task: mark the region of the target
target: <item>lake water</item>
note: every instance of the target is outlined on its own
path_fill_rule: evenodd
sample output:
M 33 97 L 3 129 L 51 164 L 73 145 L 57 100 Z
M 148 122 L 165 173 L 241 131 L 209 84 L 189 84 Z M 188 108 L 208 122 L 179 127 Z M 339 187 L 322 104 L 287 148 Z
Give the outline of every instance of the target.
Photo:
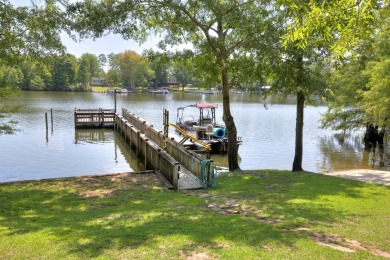
M 5 122 L 13 120 L 18 131 L 11 135 L 0 135 L 0 182 L 22 180 L 137 171 L 144 169 L 143 163 L 138 160 L 134 153 L 119 134 L 109 129 L 74 129 L 74 108 L 114 108 L 114 94 L 99 93 L 23 92 L 5 101 L 8 105 L 19 104 L 25 105 L 21 111 L 1 120 Z M 238 131 L 244 142 L 239 150 L 240 166 L 244 170 L 257 169 L 291 169 L 294 156 L 296 107 L 294 97 L 289 97 L 283 101 L 267 100 L 268 105 L 265 107 L 261 98 L 256 95 L 231 95 L 231 109 Z M 377 168 L 390 170 L 389 153 L 386 148 L 382 161 L 378 154 L 365 152 L 363 148 L 361 132 L 357 132 L 343 141 L 337 133 L 319 128 L 319 119 L 326 110 L 326 106 L 306 106 L 305 111 L 303 168 L 307 171 L 318 172 L 362 168 Z M 126 95 L 117 95 L 117 104 L 118 112 L 123 107 L 150 122 L 158 129 L 163 130 L 163 108 L 170 110 L 170 122 L 176 122 L 176 107 L 202 102 L 219 104 L 216 114 L 218 121 L 222 122 L 222 96 L 181 93 L 174 93 L 166 95 L 143 93 L 131 93 Z M 227 156 L 212 156 L 218 166 L 227 166 Z M 49 120 L 49 128 L 46 132 L 45 115 L 47 111 Z M 50 109 L 53 109 L 53 129 L 50 125 Z

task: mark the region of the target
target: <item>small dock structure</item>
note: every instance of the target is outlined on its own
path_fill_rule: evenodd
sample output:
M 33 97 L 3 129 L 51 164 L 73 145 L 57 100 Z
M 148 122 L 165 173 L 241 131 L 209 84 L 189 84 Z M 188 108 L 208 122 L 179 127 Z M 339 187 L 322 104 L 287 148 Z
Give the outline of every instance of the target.
M 115 130 L 119 131 L 131 148 L 136 152 L 137 156 L 144 159 L 145 165 L 149 169 L 154 169 L 156 173 L 168 187 L 176 190 L 193 189 L 198 189 L 215 186 L 216 171 L 212 160 L 208 160 L 193 151 L 189 150 L 184 146 L 173 138 L 156 129 L 145 120 L 139 117 L 125 109 L 122 109 L 122 115 L 120 115 L 113 110 L 105 109 L 75 109 L 75 127 L 114 127 Z
M 76 128 L 87 127 L 114 127 L 115 111 L 114 109 L 104 109 L 98 108 L 100 109 L 75 109 L 74 112 L 74 118 L 75 126 Z

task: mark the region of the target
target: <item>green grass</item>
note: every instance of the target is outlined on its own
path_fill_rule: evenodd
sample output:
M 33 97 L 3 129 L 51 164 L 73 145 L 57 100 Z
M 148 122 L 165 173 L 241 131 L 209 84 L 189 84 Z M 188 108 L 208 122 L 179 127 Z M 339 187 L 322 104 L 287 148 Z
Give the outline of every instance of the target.
M 99 86 L 92 86 L 91 88 L 93 92 L 98 92 L 100 93 L 107 92 L 108 88 L 107 87 Z
M 307 173 L 295 173 L 279 171 L 254 171 L 243 173 L 230 173 L 218 177 L 216 188 L 203 191 L 188 191 L 176 192 L 168 190 L 151 174 L 143 175 L 137 174 L 88 178 L 76 178 L 0 185 L 0 254 L 2 259 L 56 259 L 60 258 L 75 259 L 97 258 L 102 259 L 207 259 L 305 259 L 381 259 L 373 253 L 390 253 L 390 187 Z M 212 209 L 208 206 L 213 204 L 218 205 L 226 204 L 239 213 Z M 335 249 L 334 245 L 343 246 L 356 252 L 346 252 Z M 332 241 L 332 247 L 322 245 L 317 242 Z M 348 240 L 359 241 L 353 243 Z

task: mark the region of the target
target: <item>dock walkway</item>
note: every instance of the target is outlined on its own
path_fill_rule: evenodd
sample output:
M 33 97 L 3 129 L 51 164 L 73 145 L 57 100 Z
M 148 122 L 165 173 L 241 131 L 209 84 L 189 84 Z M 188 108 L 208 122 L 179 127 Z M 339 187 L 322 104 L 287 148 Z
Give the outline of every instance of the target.
M 179 190 L 187 190 L 200 189 L 204 188 L 203 184 L 201 183 L 200 179 L 183 167 L 181 166 L 179 173 L 179 183 L 178 181 Z
M 117 114 L 114 110 L 106 109 L 75 109 L 74 113 L 75 119 L 75 127 L 113 127 L 121 133 L 125 140 L 135 151 L 137 155 L 143 158 L 145 162 L 145 166 L 155 170 L 157 174 L 169 188 L 173 188 L 177 190 L 192 189 L 199 189 L 215 185 L 215 168 L 212 161 L 206 159 L 200 155 L 188 149 L 182 144 L 169 137 L 162 132 L 158 130 L 141 118 L 131 113 L 125 109 L 122 109 L 122 115 Z M 200 176 L 207 176 L 207 178 L 202 180 Z

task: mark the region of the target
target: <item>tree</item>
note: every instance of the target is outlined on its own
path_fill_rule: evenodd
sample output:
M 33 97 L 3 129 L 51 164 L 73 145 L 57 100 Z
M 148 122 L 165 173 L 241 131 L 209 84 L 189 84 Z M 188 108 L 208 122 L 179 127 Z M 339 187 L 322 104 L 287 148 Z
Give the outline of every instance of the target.
M 37 76 L 36 76 L 31 80 L 31 84 L 30 89 L 33 90 L 44 90 L 46 86 L 43 79 L 41 77 Z
M 100 54 L 98 57 L 99 63 L 101 67 L 101 70 L 104 71 L 104 67 L 105 67 L 108 61 L 106 55 L 104 54 Z
M 159 53 L 152 50 L 148 50 L 143 52 L 143 56 L 147 59 L 150 65 L 150 69 L 154 71 L 154 76 L 151 80 L 154 88 L 161 87 L 161 84 L 167 82 L 168 74 L 168 69 L 170 65 L 170 54 L 168 53 Z
M 361 128 L 365 123 L 365 119 L 364 112 L 361 107 L 363 98 L 362 93 L 366 90 L 366 86 L 368 79 L 364 72 L 367 63 L 363 57 L 357 57 L 355 56 L 343 61 L 339 64 L 335 64 L 333 68 L 330 69 L 328 79 L 327 79 L 329 88 L 327 97 L 328 105 L 327 111 L 323 116 L 321 120 L 321 128 L 330 128 L 334 130 L 341 130 L 345 133 L 349 130 Z
M 107 55 L 107 57 L 109 69 L 111 69 L 115 66 L 116 62 L 115 59 L 116 61 L 116 55 L 113 53 L 111 53 Z
M 193 83 L 193 79 L 191 71 L 189 67 L 186 63 L 182 64 L 178 62 L 175 62 L 173 65 L 173 76 L 177 79 L 178 83 L 178 84 L 182 85 L 182 89 L 184 90 L 184 87 L 189 84 Z
M 107 77 L 108 85 L 111 87 L 117 86 L 119 84 L 120 80 L 120 72 L 118 70 L 114 69 L 109 69 L 109 71 L 107 73 Z
M 390 58 L 386 58 L 380 61 L 370 62 L 366 71 L 366 73 L 370 75 L 369 81 L 367 85 L 368 90 L 363 93 L 363 103 L 362 107 L 366 114 L 368 122 L 371 122 L 386 128 L 390 126 L 390 107 L 389 103 L 390 93 L 390 80 L 389 76 L 390 66 Z
M 91 32 L 97 37 L 103 35 L 106 30 L 121 34 L 126 38 L 135 37 L 142 40 L 148 30 L 165 32 L 165 39 L 160 43 L 160 47 L 188 42 L 194 46 L 195 53 L 199 56 L 206 55 L 210 58 L 208 62 L 218 71 L 223 91 L 223 119 L 227 128 L 229 170 L 239 169 L 237 153 L 238 149 L 237 142 L 237 131 L 230 107 L 229 88 L 230 90 L 229 76 L 233 69 L 229 61 L 233 55 L 244 55 L 259 48 L 259 43 L 265 45 L 267 38 L 267 34 L 273 30 L 271 21 L 274 17 L 274 13 L 271 7 L 267 2 L 230 0 L 224 1 L 196 0 L 183 1 L 169 0 L 155 0 L 150 1 L 127 2 L 117 1 L 101 1 L 98 5 L 93 1 L 77 2 L 68 9 L 75 14 L 75 28 L 79 30 L 82 36 L 86 36 Z
M 363 38 L 342 62 L 337 62 L 330 74 L 330 93 L 328 103 L 328 110 L 322 120 L 323 126 L 338 130 L 344 131 L 361 128 L 368 124 L 375 124 L 382 127 L 387 128 L 389 124 L 387 111 L 389 110 L 388 103 L 389 94 L 388 91 L 389 82 L 387 77 L 389 66 L 390 49 L 389 38 L 390 27 L 389 24 L 389 10 L 388 5 L 387 8 L 381 8 L 376 14 L 375 26 L 376 30 L 372 37 L 368 38 Z
M 12 87 L 19 87 L 23 80 L 23 74 L 19 68 L 10 68 L 6 76 L 6 80 L 8 84 Z
M 117 55 L 117 60 L 123 86 L 129 86 L 134 89 L 138 86 L 146 86 L 148 76 L 152 73 L 146 60 L 142 56 L 137 53 L 133 51 L 126 51 Z
M 371 59 L 367 64 L 364 73 L 368 78 L 368 82 L 366 86 L 367 91 L 363 92 L 363 103 L 362 107 L 364 110 L 367 117 L 367 121 L 382 127 L 388 129 L 390 125 L 390 106 L 389 102 L 390 96 L 390 80 L 389 76 L 390 66 L 390 15 L 390 8 L 381 11 L 378 16 L 378 29 L 373 37 L 374 41 L 373 46 L 376 56 L 370 57 Z
M 324 96 L 327 87 L 325 79 L 322 75 L 324 65 L 321 61 L 322 51 L 312 45 L 308 46 L 305 50 L 299 49 L 291 45 L 287 48 L 279 48 L 279 58 L 274 60 L 272 64 L 273 73 L 270 78 L 273 83 L 272 91 L 277 92 L 283 92 L 283 95 L 294 94 L 297 100 L 296 113 L 295 140 L 295 153 L 292 168 L 293 171 L 303 171 L 302 165 L 303 155 L 303 137 L 304 109 L 306 102 L 310 100 L 311 95 Z
M 85 53 L 79 58 L 78 62 L 77 81 L 77 82 L 81 84 L 84 88 L 84 89 L 88 87 L 91 81 L 91 77 L 97 77 L 101 75 L 102 74 L 102 70 L 100 67 L 99 59 L 93 54 Z
M 347 0 L 329 1 L 308 0 L 303 2 L 298 3 L 294 0 L 276 0 L 282 10 L 287 9 L 300 16 L 294 16 L 289 20 L 288 27 L 288 31 L 283 37 L 285 44 L 295 44 L 298 48 L 303 49 L 307 46 L 308 40 L 313 36 L 323 42 L 327 42 L 330 46 L 333 56 L 340 58 L 345 54 L 354 49 L 361 39 L 369 37 L 375 31 L 376 15 L 378 10 L 388 8 L 389 1 L 366 0 L 360 1 Z
M 296 113 L 295 136 L 295 153 L 291 171 L 303 171 L 302 165 L 303 155 L 303 140 L 304 110 L 305 104 L 310 101 L 311 95 L 325 96 L 327 86 L 324 75 L 325 63 L 329 56 L 329 45 L 318 40 L 317 35 L 311 35 L 303 40 L 297 39 L 293 42 L 282 42 L 283 36 L 287 33 L 292 21 L 299 21 L 302 17 L 301 13 L 309 7 L 303 2 L 298 7 L 294 6 L 281 6 L 278 11 L 277 30 L 274 31 L 273 40 L 273 48 L 265 58 L 265 63 L 270 65 L 266 68 L 258 68 L 268 74 L 268 79 L 272 84 L 271 92 L 276 93 L 282 92 L 284 96 L 290 94 L 294 94 L 297 100 Z M 304 41 L 304 48 L 300 48 L 301 44 L 299 41 Z
M 77 68 L 77 60 L 75 56 L 70 54 L 60 56 L 56 56 L 53 58 L 52 73 L 52 90 L 65 91 L 69 90 L 70 86 L 75 83 L 76 72 Z

